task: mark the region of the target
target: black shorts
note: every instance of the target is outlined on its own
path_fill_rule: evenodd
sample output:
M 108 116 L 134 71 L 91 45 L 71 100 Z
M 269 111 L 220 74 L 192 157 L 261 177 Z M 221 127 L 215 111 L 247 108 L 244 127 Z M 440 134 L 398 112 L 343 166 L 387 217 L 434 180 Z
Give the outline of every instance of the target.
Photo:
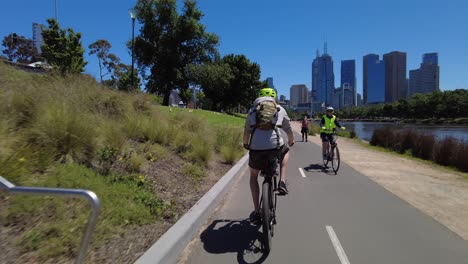
M 250 150 L 249 153 L 249 167 L 259 170 L 265 169 L 268 165 L 268 161 L 273 160 L 278 154 L 278 150 L 280 153 L 280 159 L 281 161 L 289 150 L 289 147 L 284 144 L 285 145 L 281 146 L 279 150 L 274 149 L 272 150 Z
M 308 133 L 309 129 L 307 128 L 302 127 L 301 132 L 302 133 Z
M 327 142 L 331 141 L 333 143 L 337 142 L 336 141 L 336 136 L 337 135 L 333 134 L 322 133 L 324 132 L 320 133 L 320 136 L 322 140 L 322 142 Z

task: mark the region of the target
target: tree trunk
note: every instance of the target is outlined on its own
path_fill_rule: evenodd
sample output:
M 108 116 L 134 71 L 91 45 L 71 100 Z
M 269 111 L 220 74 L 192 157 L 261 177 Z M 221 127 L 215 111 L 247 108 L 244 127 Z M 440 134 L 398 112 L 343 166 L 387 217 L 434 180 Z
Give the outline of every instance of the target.
M 170 89 L 168 92 L 167 90 L 167 88 L 164 94 L 163 103 L 164 106 L 169 106 L 169 98 L 171 93 Z

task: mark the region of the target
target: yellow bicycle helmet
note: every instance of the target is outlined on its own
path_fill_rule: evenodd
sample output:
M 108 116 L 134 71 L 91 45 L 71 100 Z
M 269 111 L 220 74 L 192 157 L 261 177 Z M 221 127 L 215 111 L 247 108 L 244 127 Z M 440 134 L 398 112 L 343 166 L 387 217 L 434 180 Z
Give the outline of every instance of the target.
M 275 100 L 277 96 L 276 94 L 276 91 L 272 88 L 262 88 L 258 93 L 258 97 L 266 97 L 264 96 L 273 97 Z

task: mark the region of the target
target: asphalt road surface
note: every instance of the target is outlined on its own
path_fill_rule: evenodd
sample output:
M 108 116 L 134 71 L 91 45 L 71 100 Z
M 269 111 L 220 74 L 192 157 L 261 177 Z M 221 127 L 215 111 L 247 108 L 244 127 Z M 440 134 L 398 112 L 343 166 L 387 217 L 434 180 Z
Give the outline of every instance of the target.
M 284 197 L 278 197 L 277 214 L 277 223 L 271 252 L 266 256 L 260 249 L 261 226 L 252 226 L 247 219 L 253 208 L 250 191 L 248 171 L 240 178 L 209 221 L 209 225 L 204 227 L 186 250 L 182 263 L 199 264 L 216 263 L 283 263 L 386 264 L 406 263 L 411 264 L 468 264 L 468 242 L 420 211 L 386 190 L 346 164 L 346 157 L 342 157 L 341 168 L 336 176 L 332 170 L 324 170 L 321 158 L 321 148 L 312 143 L 296 142 L 291 151 L 291 156 L 287 172 L 290 194 Z

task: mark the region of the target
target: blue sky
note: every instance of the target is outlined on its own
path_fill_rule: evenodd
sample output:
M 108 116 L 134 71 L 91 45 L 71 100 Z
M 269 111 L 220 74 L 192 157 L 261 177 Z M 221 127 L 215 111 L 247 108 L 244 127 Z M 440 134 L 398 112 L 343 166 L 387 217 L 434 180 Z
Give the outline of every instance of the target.
M 198 4 L 205 16 L 202 22 L 207 26 L 207 30 L 220 36 L 221 41 L 219 49 L 222 55 L 230 53 L 244 54 L 253 61 L 259 63 L 262 69 L 262 78 L 273 77 L 280 94 L 284 94 L 289 98 L 289 87 L 293 84 L 305 84 L 311 89 L 311 64 L 318 48 L 323 53 L 323 42 L 328 41 L 328 52 L 334 59 L 335 82 L 338 87 L 340 80 L 340 60 L 355 59 L 358 92 L 362 92 L 362 56 L 369 53 L 383 54 L 395 50 L 407 52 L 407 70 L 419 68 L 423 53 L 438 52 L 440 68 L 440 86 L 442 90 L 468 87 L 468 1 L 462 0 L 441 1 L 429 0 L 324 0 L 320 1 L 304 0 L 199 0 Z M 127 10 L 134 5 L 135 0 L 93 0 L 57 0 L 58 10 L 58 19 L 62 27 L 70 27 L 82 34 L 83 46 L 87 49 L 88 45 L 98 39 L 107 39 L 113 46 L 111 51 L 119 56 L 123 62 L 130 64 L 131 57 L 124 44 L 131 36 L 131 21 Z M 46 18 L 54 16 L 55 0 L 15 0 L 2 3 L 3 14 L 0 18 L 0 38 L 14 32 L 32 38 L 32 22 L 45 23 Z M 97 58 L 88 56 L 86 49 L 87 72 L 97 77 L 98 73 Z

